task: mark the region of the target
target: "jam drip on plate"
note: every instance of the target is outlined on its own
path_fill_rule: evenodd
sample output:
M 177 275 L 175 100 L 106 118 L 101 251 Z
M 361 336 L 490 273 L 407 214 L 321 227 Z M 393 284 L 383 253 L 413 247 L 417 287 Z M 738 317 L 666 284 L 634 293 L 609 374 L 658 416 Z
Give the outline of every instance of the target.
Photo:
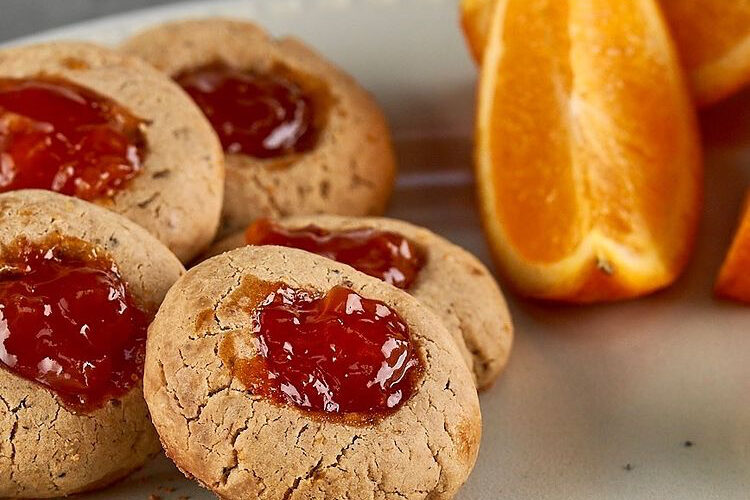
M 249 391 L 282 405 L 291 405 L 326 418 L 342 418 L 353 424 L 366 424 L 393 413 L 412 396 L 423 371 L 423 363 L 415 345 L 411 340 L 408 327 L 396 312 L 380 301 L 364 298 L 348 288 L 337 286 L 321 297 L 280 284 L 254 310 L 252 344 L 258 354 L 249 359 L 234 356 L 233 350 L 222 346 L 222 354 L 234 373 Z
M 413 284 L 425 262 L 424 252 L 415 244 L 401 234 L 370 228 L 365 228 L 331 231 L 312 225 L 301 228 L 287 229 L 272 221 L 265 219 L 261 219 L 250 225 L 245 234 L 246 242 L 251 245 L 275 245 L 302 249 L 351 266 L 359 271 L 382 280 L 402 289 L 407 289 Z
M 239 153 L 258 158 L 271 158 L 308 151 L 314 147 L 317 137 L 315 122 L 315 111 L 312 99 L 296 84 L 280 74 L 264 74 L 236 69 L 221 63 L 214 63 L 186 71 L 176 76 L 175 81 L 187 92 L 203 111 L 217 133 L 226 152 Z
M 46 189 L 88 200 L 111 197 L 141 170 L 145 154 L 145 139 L 142 132 L 142 122 L 112 100 L 71 82 L 56 78 L 39 77 L 27 79 L 0 78 L 0 192 L 28 188 Z
M 135 305 L 114 263 L 106 256 L 83 241 L 72 239 L 61 239 L 36 246 L 21 240 L 3 255 L 0 271 L 0 366 L 17 375 L 47 387 L 56 393 L 65 406 L 76 412 L 89 412 L 104 405 L 107 401 L 121 397 L 140 381 L 142 377 L 148 316 Z

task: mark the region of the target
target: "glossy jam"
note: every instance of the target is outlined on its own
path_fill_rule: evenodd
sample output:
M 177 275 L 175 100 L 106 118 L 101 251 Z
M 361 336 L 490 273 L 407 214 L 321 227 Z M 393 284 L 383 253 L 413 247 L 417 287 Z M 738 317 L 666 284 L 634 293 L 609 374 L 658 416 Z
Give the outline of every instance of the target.
M 78 240 L 59 240 L 37 247 L 22 241 L 3 257 L 0 279 L 0 366 L 24 378 L 40 383 L 55 392 L 66 407 L 77 412 L 88 412 L 128 392 L 142 377 L 148 317 L 133 303 L 114 263 L 97 250 Z
M 183 72 L 175 77 L 176 82 L 192 97 L 210 121 L 218 135 L 226 152 L 243 154 L 259 158 L 271 158 L 294 153 L 299 153 L 311 150 L 317 140 L 314 122 L 314 108 L 312 100 L 298 85 L 279 74 L 263 74 L 235 69 L 219 63 L 215 63 Z
M 235 374 L 249 391 L 283 405 L 292 405 L 328 418 L 345 418 L 351 423 L 370 423 L 395 411 L 412 396 L 423 369 L 421 358 L 410 338 L 408 326 L 395 312 L 382 302 L 364 298 L 346 287 L 333 287 L 324 297 L 313 296 L 308 292 L 279 285 L 253 311 L 253 343 L 259 354 L 250 359 L 231 359 L 230 364 Z
M 88 200 L 111 197 L 141 170 L 145 152 L 145 140 L 141 130 L 142 122 L 116 103 L 94 92 L 64 80 L 40 77 L 33 79 L 14 79 L 0 78 L 0 192 L 28 188 L 46 189 Z
M 407 289 L 413 284 L 425 262 L 424 253 L 418 246 L 400 234 L 368 228 L 331 231 L 312 225 L 301 228 L 287 229 L 267 219 L 259 219 L 248 228 L 245 235 L 246 243 L 253 245 L 275 245 L 296 248 L 312 252 L 351 266 L 360 271 L 380 279 L 400 288 Z

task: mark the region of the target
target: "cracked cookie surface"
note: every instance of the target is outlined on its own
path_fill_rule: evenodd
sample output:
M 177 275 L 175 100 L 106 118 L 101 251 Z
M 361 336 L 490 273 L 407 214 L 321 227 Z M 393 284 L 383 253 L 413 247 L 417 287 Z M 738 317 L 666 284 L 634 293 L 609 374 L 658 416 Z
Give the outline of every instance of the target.
M 144 227 L 178 256 L 183 262 L 187 262 L 208 246 L 215 236 L 219 222 L 224 182 L 223 154 L 217 137 L 202 113 L 177 85 L 147 64 L 137 59 L 112 50 L 85 43 L 71 42 L 54 42 L 0 50 L 0 78 L 32 78 L 41 75 L 64 79 L 113 100 L 144 122 L 143 131 L 146 144 L 146 152 L 140 172 L 112 197 L 95 200 L 97 204 L 123 215 Z
M 209 259 L 190 270 L 169 292 L 149 332 L 144 383 L 144 391 L 153 420 L 168 455 L 179 468 L 224 499 L 446 499 L 452 497 L 474 467 L 481 434 L 481 418 L 476 390 L 469 370 L 462 361 L 456 345 L 436 315 L 405 292 L 328 259 L 292 248 L 270 247 L 243 247 Z M 370 425 L 349 425 L 341 421 L 317 418 L 290 406 L 281 406 L 249 392 L 223 361 L 220 352 L 225 339 L 252 336 L 251 310 L 265 297 L 252 285 L 260 282 L 279 283 L 323 294 L 336 285 L 344 285 L 364 297 L 385 303 L 405 321 L 426 365 L 413 395 L 396 412 Z M 247 356 L 255 356 L 254 343 L 245 341 L 243 347 Z
M 473 255 L 442 237 L 424 228 L 402 221 L 389 218 L 324 216 L 295 216 L 280 219 L 276 221 L 283 228 L 296 229 L 311 225 L 332 231 L 370 228 L 397 233 L 404 236 L 423 249 L 426 257 L 424 267 L 420 270 L 416 280 L 407 291 L 437 314 L 457 342 L 474 375 L 477 385 L 481 389 L 489 386 L 495 381 L 507 363 L 512 346 L 513 332 L 511 317 L 502 293 L 495 279 L 484 265 Z M 244 232 L 240 232 L 219 241 L 210 248 L 207 255 L 211 256 L 246 244 Z
M 89 413 L 76 413 L 68 410 L 54 393 L 40 385 L 0 367 L 0 433 L 7 438 L 0 441 L 0 497 L 55 497 L 105 486 L 141 466 L 147 458 L 159 450 L 158 439 L 149 418 L 139 383 L 122 396 Z M 32 244 L 54 236 L 77 238 L 105 251 L 117 266 L 129 292 L 144 311 L 153 314 L 169 288 L 184 271 L 178 259 L 145 230 L 125 218 L 89 203 L 47 191 L 21 190 L 0 194 L 0 255 L 22 235 Z
M 226 154 L 226 190 L 220 234 L 225 235 L 240 229 L 258 217 L 321 213 L 333 213 L 347 215 L 378 215 L 383 213 L 392 188 L 395 172 L 395 161 L 388 128 L 382 113 L 371 96 L 350 77 L 297 39 L 289 37 L 274 39 L 260 27 L 248 22 L 214 18 L 179 22 L 161 25 L 134 36 L 121 47 L 123 51 L 139 56 L 171 76 L 192 68 L 219 62 L 241 69 L 264 73 L 280 67 L 305 89 L 320 96 L 325 103 L 325 117 L 314 148 L 304 153 L 268 159 L 260 159 L 240 154 Z

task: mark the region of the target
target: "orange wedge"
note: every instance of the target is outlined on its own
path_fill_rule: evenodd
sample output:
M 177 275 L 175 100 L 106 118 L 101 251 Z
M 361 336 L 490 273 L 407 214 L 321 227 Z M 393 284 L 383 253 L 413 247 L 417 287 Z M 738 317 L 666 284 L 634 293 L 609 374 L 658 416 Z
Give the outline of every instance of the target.
M 679 50 L 684 65 L 689 75 L 696 100 L 699 105 L 707 105 L 722 99 L 737 90 L 750 81 L 750 0 L 660 0 Z
M 716 286 L 716 292 L 718 296 L 750 304 L 750 195 L 749 193 L 744 206 L 743 215 L 731 246 L 720 271 Z
M 475 158 L 483 223 L 498 266 L 517 290 L 530 297 L 571 302 L 596 302 L 639 296 L 669 285 L 680 274 L 691 252 L 701 204 L 702 168 L 694 110 L 666 29 L 654 0 L 501 0 L 494 12 L 479 84 Z
M 688 73 L 694 96 L 699 105 L 707 105 L 722 99 L 750 82 L 750 0 L 660 0 L 661 5 L 671 29 L 684 65 Z M 481 63 L 482 55 L 489 31 L 492 11 L 498 0 L 461 0 L 461 21 L 471 53 L 477 63 Z

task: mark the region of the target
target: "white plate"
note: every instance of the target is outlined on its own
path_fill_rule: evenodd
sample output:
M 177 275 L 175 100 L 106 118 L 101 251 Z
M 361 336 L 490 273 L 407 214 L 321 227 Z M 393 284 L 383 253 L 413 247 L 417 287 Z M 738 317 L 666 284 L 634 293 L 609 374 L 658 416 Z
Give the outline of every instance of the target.
M 482 450 L 475 470 L 459 499 L 660 499 L 750 499 L 750 309 L 711 299 L 712 281 L 731 234 L 744 188 L 750 184 L 750 164 L 750 92 L 704 115 L 704 129 L 712 138 L 707 149 L 707 189 L 705 217 L 696 255 L 685 277 L 674 288 L 649 298 L 624 304 L 583 308 L 546 306 L 510 299 L 518 334 L 511 363 L 503 379 L 481 397 L 484 420 Z M 456 0 L 239 0 L 190 3 L 112 17 L 42 34 L 35 39 L 80 38 L 113 44 L 132 31 L 168 19 L 215 14 L 254 18 L 277 34 L 297 34 L 354 75 L 376 95 L 388 114 L 396 140 L 402 170 L 389 214 L 428 226 L 489 260 L 475 213 L 470 158 L 475 70 L 467 56 L 458 25 Z M 84 497 L 88 499 L 148 498 L 151 493 L 165 500 L 212 498 L 208 493 L 183 478 L 163 456 L 118 486 Z

